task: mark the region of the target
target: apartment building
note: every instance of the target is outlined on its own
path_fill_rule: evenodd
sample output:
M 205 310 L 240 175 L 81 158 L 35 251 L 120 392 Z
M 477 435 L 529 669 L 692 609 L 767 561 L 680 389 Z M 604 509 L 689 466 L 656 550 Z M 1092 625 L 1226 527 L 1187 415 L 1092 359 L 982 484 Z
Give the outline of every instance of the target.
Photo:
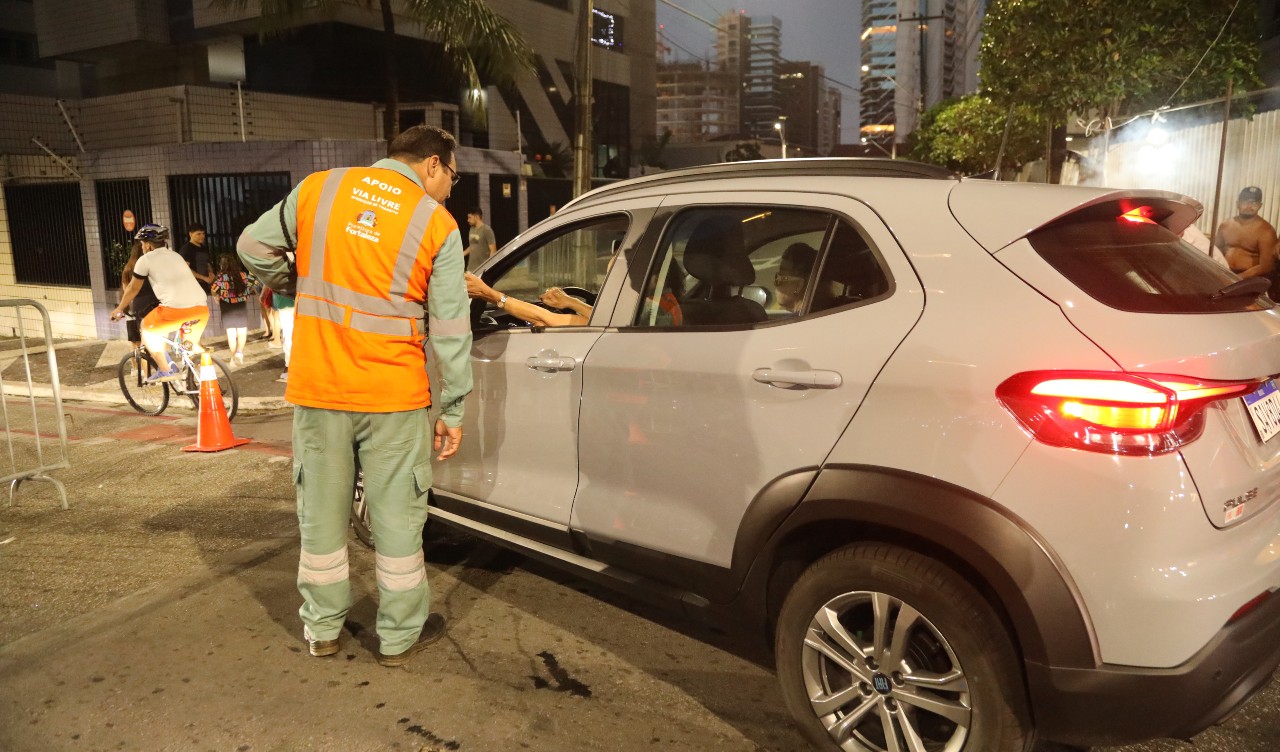
M 21 46 L 0 44 L 0 185 L 0 295 L 41 299 L 51 311 L 56 336 L 122 337 L 124 328 L 105 317 L 116 301 L 121 248 L 128 243 L 121 216 L 128 209 L 138 223 L 156 221 L 178 229 L 195 220 L 208 225 L 213 252 L 229 252 L 242 227 L 311 171 L 374 161 L 386 151 L 381 126 L 384 38 L 380 14 L 357 3 L 317 2 L 286 24 L 288 35 L 260 37 L 262 14 L 256 2 L 240 7 L 197 0 L 0 0 L 0 40 L 19 38 Z M 513 87 L 480 91 L 488 118 L 476 117 L 457 81 L 439 74 L 442 49 L 405 16 L 396 19 L 402 126 L 426 122 L 453 131 L 462 145 L 457 159 L 463 177 L 447 207 L 461 220 L 471 207 L 482 206 L 502 243 L 570 197 L 570 181 L 545 168 L 523 169 L 570 148 L 573 133 L 574 33 L 581 8 L 578 0 L 490 0 L 491 8 L 514 22 L 538 55 L 537 74 L 524 76 Z M 654 0 L 596 0 L 592 34 L 596 175 L 600 180 L 628 175 L 633 151 L 655 128 Z M 0 334 L 15 324 L 0 317 Z

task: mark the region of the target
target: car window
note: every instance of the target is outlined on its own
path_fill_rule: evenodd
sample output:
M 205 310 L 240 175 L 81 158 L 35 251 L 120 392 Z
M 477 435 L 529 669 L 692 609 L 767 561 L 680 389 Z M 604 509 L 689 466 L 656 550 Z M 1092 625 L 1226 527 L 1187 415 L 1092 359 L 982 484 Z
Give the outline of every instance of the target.
M 818 210 L 750 206 L 696 208 L 681 213 L 669 225 L 646 281 L 643 301 L 633 324 L 642 327 L 674 327 L 731 326 L 785 320 L 874 297 L 890 290 L 888 280 L 864 235 L 845 220 Z
M 1264 296 L 1214 296 L 1218 291 L 1237 281 L 1238 277 L 1164 227 L 1154 223 L 1119 220 L 1113 217 L 1061 222 L 1032 234 L 1028 239 L 1040 256 L 1087 294 L 1105 305 L 1124 311 L 1144 313 L 1201 313 L 1255 310 L 1274 305 Z
M 522 254 L 516 264 L 503 268 L 494 279 L 486 276 L 486 281 L 498 292 L 535 303 L 542 293 L 552 287 L 565 288 L 568 293 L 592 303 L 602 287 L 611 259 L 620 247 L 629 227 L 629 218 L 623 215 L 613 215 L 576 225 L 540 241 Z M 579 290 L 589 295 L 576 294 Z
M 810 314 L 821 311 L 876 299 L 891 291 L 890 281 L 869 241 L 856 227 L 842 219 L 837 221 L 806 309 Z

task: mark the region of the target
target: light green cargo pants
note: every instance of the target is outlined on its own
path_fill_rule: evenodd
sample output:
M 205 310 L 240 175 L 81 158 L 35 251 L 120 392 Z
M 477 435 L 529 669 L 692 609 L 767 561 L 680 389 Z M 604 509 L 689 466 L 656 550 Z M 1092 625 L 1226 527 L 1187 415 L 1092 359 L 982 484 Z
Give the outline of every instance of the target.
M 301 543 L 297 585 L 305 603 L 298 612 L 314 640 L 330 640 L 338 636 L 351 605 L 347 550 L 349 515 L 352 502 L 357 454 L 364 476 L 364 487 L 376 548 L 376 573 L 379 595 L 376 629 L 383 654 L 400 654 L 416 642 L 428 614 L 430 595 L 422 553 L 422 534 L 427 515 L 427 492 L 431 484 L 430 429 L 427 409 L 390 413 L 360 413 L 296 406 L 293 426 L 294 472 Z

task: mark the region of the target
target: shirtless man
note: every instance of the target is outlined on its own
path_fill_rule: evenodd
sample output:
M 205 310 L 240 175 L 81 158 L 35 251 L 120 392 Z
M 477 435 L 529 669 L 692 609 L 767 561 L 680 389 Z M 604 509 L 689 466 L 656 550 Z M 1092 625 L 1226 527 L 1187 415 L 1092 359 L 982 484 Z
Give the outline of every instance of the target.
M 1262 200 L 1261 188 L 1247 187 L 1240 192 L 1237 204 L 1238 214 L 1222 223 L 1215 236 L 1214 243 L 1218 248 L 1223 250 L 1230 268 L 1242 278 L 1271 275 L 1276 260 L 1277 232 L 1270 223 L 1258 216 Z

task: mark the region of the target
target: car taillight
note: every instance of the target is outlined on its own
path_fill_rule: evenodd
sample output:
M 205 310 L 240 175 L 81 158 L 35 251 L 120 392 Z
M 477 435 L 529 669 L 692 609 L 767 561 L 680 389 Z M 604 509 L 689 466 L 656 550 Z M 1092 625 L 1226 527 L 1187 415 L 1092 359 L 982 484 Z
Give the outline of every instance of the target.
M 1261 381 L 1225 382 L 1164 375 L 1139 375 L 1120 372 L 1040 371 L 1016 374 L 996 388 L 997 399 L 1040 443 L 1119 455 L 1155 455 L 1173 451 L 1198 437 L 1203 429 L 1203 409 L 1212 402 L 1250 394 Z
M 1242 618 L 1262 604 L 1269 600 L 1272 595 L 1272 591 L 1265 591 L 1247 602 L 1234 613 L 1226 623 L 1231 624 Z

